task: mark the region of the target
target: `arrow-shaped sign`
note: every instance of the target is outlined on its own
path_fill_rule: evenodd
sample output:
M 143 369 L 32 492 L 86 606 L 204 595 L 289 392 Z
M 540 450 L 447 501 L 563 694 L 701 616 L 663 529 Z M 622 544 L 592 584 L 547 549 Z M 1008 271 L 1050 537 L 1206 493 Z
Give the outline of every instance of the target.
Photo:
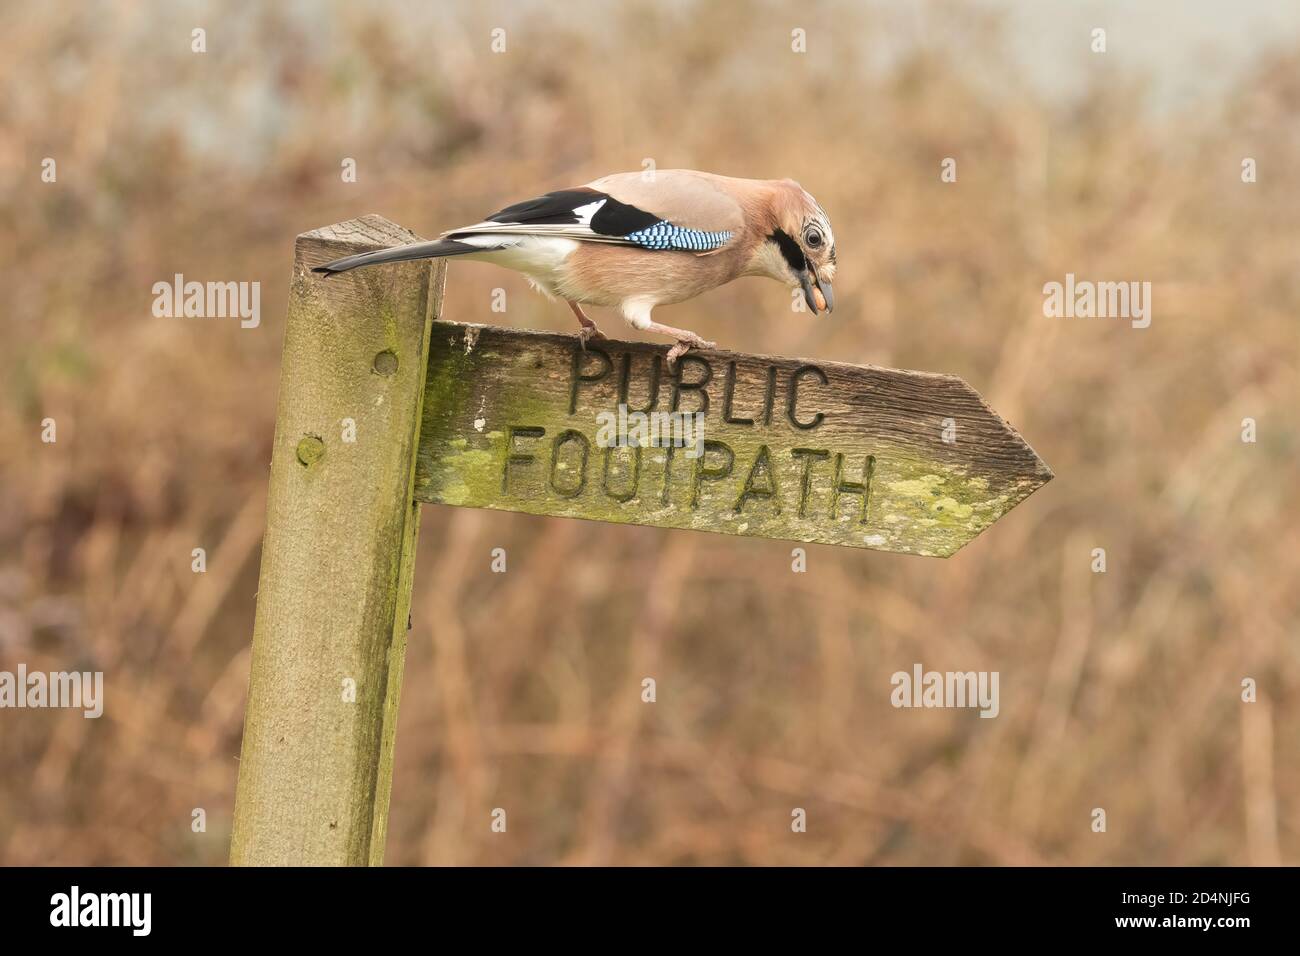
M 690 352 L 668 369 L 665 346 L 598 339 L 582 349 L 575 336 L 439 321 L 433 325 L 414 498 L 424 502 L 850 546 L 948 557 L 1052 477 L 1051 470 L 964 380 L 948 375 L 718 351 Z

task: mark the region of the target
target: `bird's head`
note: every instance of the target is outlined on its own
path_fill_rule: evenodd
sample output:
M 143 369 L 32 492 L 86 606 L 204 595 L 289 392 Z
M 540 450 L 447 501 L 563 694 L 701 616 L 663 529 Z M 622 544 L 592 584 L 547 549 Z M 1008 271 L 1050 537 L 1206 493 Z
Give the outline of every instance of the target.
M 833 311 L 832 283 L 836 268 L 836 253 L 834 236 L 827 216 L 813 197 L 792 179 L 773 183 L 767 218 L 769 230 L 754 254 L 751 271 L 802 289 L 806 304 L 815 313 Z

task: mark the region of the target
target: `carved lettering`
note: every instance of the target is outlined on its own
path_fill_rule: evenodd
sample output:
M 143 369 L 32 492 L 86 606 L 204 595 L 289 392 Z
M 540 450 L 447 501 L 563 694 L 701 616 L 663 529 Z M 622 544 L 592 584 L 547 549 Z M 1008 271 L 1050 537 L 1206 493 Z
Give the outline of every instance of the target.
M 871 455 L 866 456 L 863 468 L 863 478 L 861 483 L 843 480 L 844 454 L 836 453 L 830 512 L 832 520 L 836 518 L 839 499 L 842 494 L 853 494 L 861 496 L 860 524 L 867 524 L 867 512 L 870 499 L 870 485 L 876 459 Z
M 733 450 L 726 444 L 718 440 L 705 439 L 704 444 L 704 453 L 694 460 L 690 507 L 697 510 L 700 506 L 701 488 L 704 481 L 721 481 L 731 474 L 735 458 Z M 724 460 L 724 464 L 711 467 L 707 464 L 710 452 L 718 452 Z
M 618 502 L 625 503 L 634 499 L 637 495 L 642 463 L 642 447 L 610 446 L 605 449 L 604 462 L 602 472 L 602 488 L 609 497 Z M 617 491 L 612 487 L 610 479 L 611 471 L 611 465 L 617 453 L 632 451 L 632 460 L 630 486 L 624 491 Z
M 707 413 L 709 409 L 709 395 L 705 387 L 711 381 L 713 373 L 712 366 L 704 359 L 689 353 L 677 360 L 673 386 L 672 411 L 678 411 L 681 393 L 685 391 L 692 391 L 698 393 L 699 401 L 697 408 L 688 410 Z M 687 366 L 695 366 L 703 370 L 699 378 L 692 381 L 684 380 Z
M 570 429 L 559 434 L 553 443 L 549 481 L 551 490 L 562 498 L 575 498 L 582 494 L 587 482 L 587 467 L 590 449 L 590 441 L 582 432 Z M 563 447 L 576 443 L 580 450 L 579 462 L 576 469 L 571 468 L 569 462 L 561 461 Z M 576 472 L 576 480 L 568 477 Z M 565 474 L 565 481 L 560 480 L 561 474 Z
M 544 437 L 545 429 L 541 427 L 531 426 L 511 426 L 507 429 L 506 440 L 506 455 L 502 473 L 502 484 L 501 489 L 503 494 L 508 492 L 508 487 L 511 465 L 525 465 L 535 461 L 536 456 L 532 454 L 516 451 L 516 440 L 524 438 L 537 439 Z
M 775 513 L 780 514 L 781 508 L 777 480 L 772 466 L 770 450 L 767 445 L 761 445 L 746 479 L 742 490 L 734 506 L 734 512 L 741 513 L 747 498 L 758 498 L 770 501 L 774 507 Z M 764 486 L 759 485 L 759 480 L 765 482 Z
M 811 489 L 812 466 L 815 461 L 827 460 L 830 456 L 830 451 L 824 450 L 801 448 L 794 448 L 791 454 L 797 459 L 803 459 L 803 468 L 800 486 L 800 498 L 798 512 L 800 518 L 806 517 Z
M 810 430 L 819 426 L 823 421 L 825 417 L 823 413 L 819 411 L 809 420 L 800 420 L 797 415 L 797 407 L 800 383 L 803 378 L 811 376 L 817 377 L 822 385 L 828 384 L 827 375 L 819 368 L 812 365 L 804 365 L 795 370 L 791 376 L 787 399 L 787 415 L 790 422 L 794 427 L 803 430 Z
M 599 383 L 609 375 L 613 367 L 613 363 L 609 354 L 602 349 L 590 345 L 586 350 L 575 347 L 573 351 L 569 409 L 569 415 L 576 413 L 580 385 Z M 600 369 L 597 373 L 583 373 L 584 358 L 589 356 L 595 360 Z

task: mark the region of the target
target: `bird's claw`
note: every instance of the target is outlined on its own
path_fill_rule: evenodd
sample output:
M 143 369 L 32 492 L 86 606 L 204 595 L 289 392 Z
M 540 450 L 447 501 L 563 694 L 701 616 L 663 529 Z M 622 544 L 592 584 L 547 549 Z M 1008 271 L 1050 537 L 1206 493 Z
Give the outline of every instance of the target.
M 678 358 L 687 353 L 691 348 L 710 349 L 716 348 L 716 343 L 708 341 L 697 335 L 692 334 L 678 339 L 667 354 L 666 361 L 669 370 L 673 369 Z
M 593 324 L 591 325 L 582 327 L 577 334 L 581 348 L 585 351 L 589 340 L 606 340 L 608 337 Z

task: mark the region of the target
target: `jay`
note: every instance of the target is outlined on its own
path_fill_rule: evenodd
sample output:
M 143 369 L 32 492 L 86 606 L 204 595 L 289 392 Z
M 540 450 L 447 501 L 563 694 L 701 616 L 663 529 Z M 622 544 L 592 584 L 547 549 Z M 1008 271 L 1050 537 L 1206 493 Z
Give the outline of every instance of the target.
M 367 265 L 452 256 L 495 263 L 523 274 L 546 296 L 565 300 L 579 321 L 581 342 L 605 337 L 581 308 L 585 305 L 616 307 L 634 328 L 673 337 L 676 342 L 668 354 L 669 367 L 690 348 L 714 348 L 696 333 L 655 322 L 650 315 L 656 306 L 682 302 L 743 276 L 764 276 L 800 290 L 813 314 L 833 309 L 832 283 L 836 267 L 835 243 L 827 216 L 812 196 L 792 180 L 748 180 L 689 170 L 619 173 L 506 207 L 481 222 L 443 233 L 438 239 L 345 257 L 313 269 L 327 276 Z

